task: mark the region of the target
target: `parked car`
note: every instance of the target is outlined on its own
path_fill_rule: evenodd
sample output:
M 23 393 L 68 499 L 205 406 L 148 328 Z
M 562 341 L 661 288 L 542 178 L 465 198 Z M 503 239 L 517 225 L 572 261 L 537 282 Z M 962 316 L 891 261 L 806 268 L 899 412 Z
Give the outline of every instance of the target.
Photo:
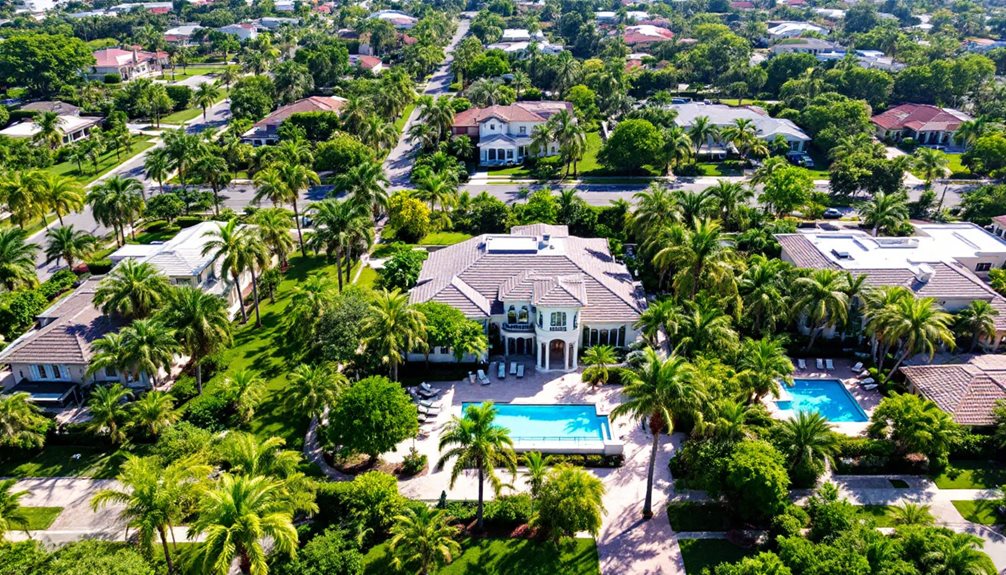
M 823 217 L 826 219 L 838 219 L 842 217 L 843 213 L 839 210 L 835 208 L 827 208 L 823 213 Z
M 815 164 L 812 158 L 804 152 L 791 152 L 786 155 L 789 162 L 795 165 L 809 168 L 814 167 Z

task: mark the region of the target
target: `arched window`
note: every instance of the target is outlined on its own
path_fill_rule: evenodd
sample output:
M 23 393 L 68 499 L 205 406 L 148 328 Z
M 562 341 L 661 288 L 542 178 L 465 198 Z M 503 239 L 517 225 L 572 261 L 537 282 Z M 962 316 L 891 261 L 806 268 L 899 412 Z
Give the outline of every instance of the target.
M 543 314 L 540 312 L 538 312 L 538 315 L 537 324 L 540 329 L 543 325 Z
M 507 323 L 516 323 L 516 312 L 515 308 L 512 304 L 508 309 L 507 314 Z
M 560 327 L 564 328 L 566 325 L 566 312 L 552 312 L 550 319 L 550 326 L 554 328 Z
M 573 323 L 573 329 L 579 328 L 578 327 L 578 312 L 574 312 Z
M 517 317 L 517 323 L 527 323 L 529 317 L 528 310 L 527 306 L 522 306 Z

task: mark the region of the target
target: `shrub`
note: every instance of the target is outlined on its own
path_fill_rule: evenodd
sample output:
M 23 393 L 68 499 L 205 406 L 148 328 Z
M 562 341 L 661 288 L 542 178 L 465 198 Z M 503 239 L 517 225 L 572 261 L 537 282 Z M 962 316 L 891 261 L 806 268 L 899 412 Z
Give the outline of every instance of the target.
M 77 280 L 77 275 L 68 269 L 64 268 L 58 271 L 52 276 L 38 287 L 38 290 L 45 299 L 51 300 L 57 296 L 71 288 Z
M 485 504 L 485 517 L 486 521 L 500 527 L 512 528 L 527 523 L 531 519 L 533 512 L 533 502 L 530 495 L 526 493 L 502 496 Z
M 168 463 L 208 451 L 213 439 L 213 434 L 209 431 L 186 421 L 182 421 L 167 428 L 160 436 L 152 449 L 152 455 L 160 457 L 163 462 Z
M 400 442 L 416 435 L 418 428 L 417 409 L 400 384 L 380 376 L 372 376 L 355 383 L 341 394 L 331 408 L 329 423 L 323 431 L 327 444 L 345 454 L 361 453 L 375 459 L 382 453 L 392 450 Z
M 270 566 L 270 572 L 279 575 L 358 575 L 363 573 L 364 563 L 359 547 L 350 533 L 337 529 L 329 529 L 309 540 L 297 554 L 296 558 L 291 560 L 281 554 L 275 554 Z
M 197 385 L 195 379 L 190 375 L 182 374 L 177 380 L 169 392 L 175 399 L 175 404 L 180 405 L 188 401 L 198 395 Z
M 760 440 L 745 440 L 736 444 L 725 465 L 722 491 L 727 497 L 733 509 L 741 519 L 758 523 L 765 522 L 783 510 L 787 504 L 789 478 L 783 464 L 783 457 L 770 443 Z
M 400 472 L 402 476 L 413 476 L 421 472 L 426 468 L 428 461 L 428 455 L 419 453 L 414 446 L 410 451 L 410 453 L 403 458 L 403 460 Z
M 358 476 L 351 482 L 343 494 L 343 503 L 348 514 L 357 520 L 363 528 L 373 530 L 375 534 L 385 534 L 392 524 L 395 516 L 401 513 L 406 501 L 404 497 L 399 494 L 397 481 L 395 477 L 379 471 L 371 471 Z
M 531 164 L 532 174 L 536 179 L 553 179 L 558 177 L 563 165 L 562 159 L 558 156 L 539 158 Z
M 48 305 L 48 300 L 38 289 L 27 289 L 5 294 L 0 299 L 0 334 L 9 340 L 19 335 L 33 324 L 36 318 Z
M 103 83 L 109 85 L 119 84 L 122 80 L 120 75 L 115 73 L 108 73 L 103 76 Z
M 197 426 L 213 431 L 222 431 L 227 428 L 231 413 L 231 401 L 221 395 L 212 393 L 206 393 L 190 402 L 187 406 L 183 419 Z
M 792 504 L 786 507 L 785 512 L 774 517 L 771 524 L 770 533 L 770 538 L 773 540 L 780 536 L 791 536 L 800 535 L 803 529 L 807 526 L 809 519 L 808 513 L 798 506 Z
M 990 458 L 995 454 L 997 446 L 994 437 L 990 435 L 975 433 L 971 431 L 966 431 L 953 438 L 950 444 L 950 448 L 949 457 L 959 459 L 971 459 Z
M 95 260 L 85 262 L 87 271 L 93 275 L 102 275 L 108 273 L 113 266 L 113 264 L 110 259 L 106 258 Z
M 423 264 L 428 255 L 425 251 L 413 249 L 404 245 L 387 259 L 383 267 L 378 273 L 377 287 L 390 290 L 399 289 L 404 291 L 413 287 L 417 280 Z
M 193 94 L 192 89 L 184 85 L 167 85 L 166 90 L 168 95 L 174 103 L 174 110 L 176 111 L 188 108 Z

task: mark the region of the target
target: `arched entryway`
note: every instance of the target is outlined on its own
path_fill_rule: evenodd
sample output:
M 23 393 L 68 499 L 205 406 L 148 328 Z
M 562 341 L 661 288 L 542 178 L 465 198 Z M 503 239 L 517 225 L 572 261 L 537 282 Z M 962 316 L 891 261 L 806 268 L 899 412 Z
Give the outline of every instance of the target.
M 549 365 L 550 369 L 565 369 L 565 362 L 566 358 L 565 353 L 565 342 L 562 340 L 554 340 L 549 343 L 548 353 Z

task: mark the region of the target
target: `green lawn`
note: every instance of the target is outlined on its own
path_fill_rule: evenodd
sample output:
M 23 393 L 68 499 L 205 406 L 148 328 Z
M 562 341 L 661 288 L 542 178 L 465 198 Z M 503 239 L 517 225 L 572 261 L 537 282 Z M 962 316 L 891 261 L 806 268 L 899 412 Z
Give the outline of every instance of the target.
M 603 145 L 600 133 L 596 131 L 586 133 L 586 151 L 577 165 L 577 177 L 588 179 L 592 177 L 626 175 L 611 172 L 598 162 L 598 155 Z M 531 171 L 523 165 L 508 167 L 488 168 L 489 176 L 507 176 L 515 178 L 533 178 Z M 642 176 L 656 176 L 660 175 L 657 169 L 650 167 L 645 167 Z M 569 178 L 573 178 L 573 173 L 571 169 Z M 565 174 L 564 169 L 560 175 Z
M 136 447 L 128 452 L 124 449 L 114 450 L 91 446 L 78 446 L 48 445 L 42 451 L 29 455 L 22 453 L 9 460 L 0 461 L 0 477 L 78 477 L 111 478 L 115 477 L 127 453 L 137 453 Z M 72 459 L 75 454 L 80 454 L 79 459 Z
M 970 170 L 962 164 L 962 154 L 948 154 L 944 153 L 948 161 L 948 166 L 951 171 L 951 177 L 958 178 L 968 178 L 972 176 Z
M 994 461 L 976 460 L 955 460 L 950 462 L 948 469 L 942 473 L 933 477 L 934 482 L 940 489 L 976 489 L 997 488 L 1006 483 L 1006 466 Z
M 463 552 L 449 565 L 437 571 L 441 575 L 484 574 L 557 575 L 599 575 L 599 566 L 595 542 L 591 539 L 576 539 L 560 543 L 557 550 L 552 544 L 524 539 L 469 539 L 462 542 Z M 364 558 L 366 575 L 384 575 L 397 572 L 391 565 L 392 558 L 388 544 L 381 544 L 371 549 Z
M 737 106 L 760 105 L 765 104 L 762 101 L 744 98 L 739 99 L 735 98 L 729 99 L 719 99 L 720 103 L 730 106 Z
M 28 530 L 44 530 L 49 528 L 63 509 L 62 507 L 22 507 L 21 510 L 28 520 Z
M 402 115 L 395 121 L 395 127 L 398 133 L 401 134 L 407 121 L 415 107 L 415 103 L 408 105 L 403 111 Z
M 460 232 L 435 232 L 425 236 L 417 243 L 420 245 L 442 245 L 444 246 L 456 244 L 471 238 L 471 235 Z
M 984 525 L 995 525 L 1000 522 L 995 509 L 997 503 L 993 501 L 983 501 L 959 500 L 957 501 L 951 501 L 953 505 L 962 516 L 968 521 Z
M 714 177 L 739 176 L 743 175 L 743 171 L 741 170 L 725 167 L 722 162 L 716 162 L 706 161 L 704 162 L 697 162 L 697 165 L 701 171 L 701 176 Z
M 667 510 L 670 523 L 673 529 L 678 532 L 705 531 L 728 531 L 732 526 L 729 517 L 723 505 L 685 502 L 670 503 Z
M 378 278 L 378 271 L 368 265 L 360 272 L 360 276 L 356 279 L 355 284 L 367 288 L 374 288 L 376 282 Z M 354 277 L 358 268 L 359 270 L 359 264 L 356 264 L 353 269 L 353 275 Z
M 177 65 L 173 75 L 170 69 L 165 69 L 163 73 L 159 78 L 170 82 L 183 80 L 195 76 L 204 75 L 222 72 L 225 67 L 224 65 L 188 65 L 183 72 L 182 66 Z
M 713 569 L 716 565 L 726 562 L 732 563 L 738 561 L 744 557 L 754 555 L 759 551 L 754 548 L 748 549 L 739 547 L 724 539 L 684 539 L 678 541 L 687 574 L 688 573 L 702 573 L 705 568 Z
M 201 115 L 202 113 L 202 109 L 197 107 L 182 110 L 163 117 L 160 122 L 163 124 L 173 124 L 180 125 Z
M 162 242 L 172 238 L 182 229 L 177 225 L 168 225 L 163 221 L 158 221 L 146 226 L 143 231 L 137 233 L 135 241 L 131 241 L 128 243 L 149 244 L 156 242 Z
M 885 505 L 865 505 L 861 506 L 856 506 L 856 518 L 869 519 L 873 521 L 876 527 L 894 527 L 892 512 L 893 506 Z
M 49 172 L 74 178 L 81 184 L 86 184 L 91 182 L 103 175 L 127 159 L 140 152 L 153 146 L 153 142 L 141 136 L 133 137 L 132 143 L 128 151 L 123 151 L 119 157 L 114 151 L 109 151 L 101 155 L 98 162 L 98 168 L 95 172 L 93 164 L 85 164 L 83 173 L 79 172 L 76 162 L 63 162 L 47 168 Z

